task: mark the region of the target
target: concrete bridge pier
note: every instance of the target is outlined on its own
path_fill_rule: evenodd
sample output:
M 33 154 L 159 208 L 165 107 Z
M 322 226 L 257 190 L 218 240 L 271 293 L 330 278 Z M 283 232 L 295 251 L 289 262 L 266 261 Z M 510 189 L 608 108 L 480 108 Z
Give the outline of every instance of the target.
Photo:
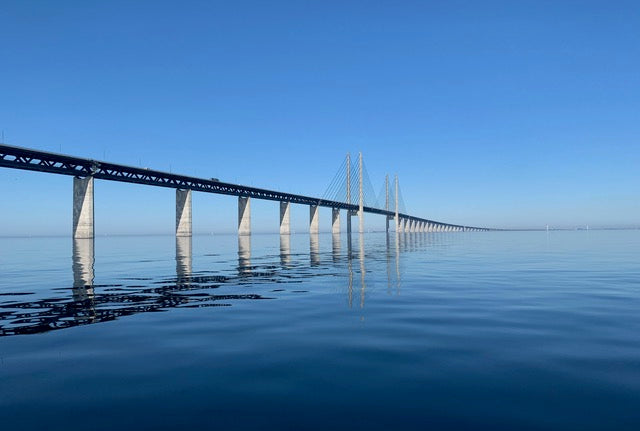
M 386 216 L 386 230 L 387 234 L 389 231 L 389 229 L 390 221 L 395 219 L 394 218 L 393 216 Z
M 405 219 L 404 226 L 404 232 L 406 233 L 410 232 L 411 222 L 411 220 L 409 219 Z
M 340 209 L 338 208 L 333 208 L 332 211 L 332 234 L 335 235 L 339 235 L 340 233 Z
M 94 238 L 94 178 L 90 176 L 83 178 L 73 177 L 73 238 L 80 239 Z
M 192 236 L 192 203 L 191 190 L 186 190 L 176 189 L 176 237 L 185 237 Z
M 280 202 L 280 235 L 290 235 L 290 202 Z
M 238 235 L 251 235 L 251 223 L 250 198 L 239 196 L 238 199 Z
M 317 205 L 310 205 L 310 225 L 309 230 L 310 234 L 318 234 L 319 230 L 319 226 L 318 207 Z

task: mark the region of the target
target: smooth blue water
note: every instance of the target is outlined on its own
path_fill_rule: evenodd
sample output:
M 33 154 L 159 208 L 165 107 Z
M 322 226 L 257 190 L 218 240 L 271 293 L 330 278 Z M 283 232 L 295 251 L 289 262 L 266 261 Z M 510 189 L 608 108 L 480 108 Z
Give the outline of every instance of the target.
M 279 236 L 256 235 L 239 243 L 236 236 L 195 236 L 192 241 L 165 237 L 106 237 L 87 242 L 58 238 L 0 239 L 0 425 L 6 430 L 50 430 L 175 429 L 181 426 L 226 429 L 480 429 L 637 430 L 640 426 L 640 231 L 578 231 L 574 232 L 513 232 L 418 234 L 353 236 L 351 250 L 344 235 L 337 244 L 331 235 L 294 235 L 282 243 Z

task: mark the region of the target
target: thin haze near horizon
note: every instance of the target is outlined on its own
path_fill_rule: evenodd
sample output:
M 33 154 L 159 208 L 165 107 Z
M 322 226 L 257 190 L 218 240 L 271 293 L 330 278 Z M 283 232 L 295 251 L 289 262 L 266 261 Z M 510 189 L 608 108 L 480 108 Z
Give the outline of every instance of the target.
M 493 227 L 633 227 L 639 225 L 640 99 L 640 4 L 632 1 L 500 2 L 155 2 L 5 1 L 0 8 L 0 49 L 2 53 L 0 124 L 7 144 L 57 152 L 308 195 L 322 195 L 346 155 L 362 151 L 376 192 L 383 184 L 385 174 L 398 175 L 409 213 L 449 223 Z M 71 233 L 71 178 L 55 175 L 0 169 L 2 189 L 0 235 L 51 235 Z M 172 233 L 175 195 L 168 189 L 100 181 L 95 186 L 96 234 Z M 232 197 L 193 193 L 194 232 L 233 232 L 236 224 L 237 204 Z M 255 232 L 277 231 L 278 203 L 253 201 L 252 221 Z M 307 230 L 308 208 L 292 207 L 292 229 Z M 385 219 L 370 214 L 366 227 L 380 229 Z M 321 227 L 329 230 L 330 213 L 322 210 Z

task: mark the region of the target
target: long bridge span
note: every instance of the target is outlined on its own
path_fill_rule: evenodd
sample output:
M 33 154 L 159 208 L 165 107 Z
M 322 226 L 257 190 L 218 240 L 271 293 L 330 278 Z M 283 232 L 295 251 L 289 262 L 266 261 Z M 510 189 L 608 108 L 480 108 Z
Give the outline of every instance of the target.
M 348 154 L 340 180 L 344 198 L 338 198 L 336 194 L 329 198 L 321 198 L 229 183 L 212 179 L 199 178 L 142 168 L 6 145 L 0 145 L 0 167 L 73 176 L 73 238 L 94 238 L 94 179 L 142 184 L 176 189 L 176 236 L 192 236 L 192 214 L 191 191 L 238 196 L 238 235 L 247 235 L 251 234 L 251 199 L 271 200 L 280 202 L 280 234 L 290 235 L 290 203 L 308 205 L 310 209 L 310 233 L 319 233 L 318 207 L 332 207 L 332 233 L 340 233 L 340 210 L 347 210 L 347 232 L 351 233 L 351 216 L 359 217 L 359 230 L 364 233 L 364 213 L 386 216 L 386 228 L 389 232 L 389 221 L 394 221 L 396 232 L 441 232 L 486 231 L 490 228 L 451 224 L 414 216 L 401 211 L 400 205 L 398 177 L 396 175 L 394 187 L 390 188 L 388 176 L 385 181 L 385 206 L 365 202 L 363 154 L 359 155 L 356 175 L 351 175 L 351 160 Z

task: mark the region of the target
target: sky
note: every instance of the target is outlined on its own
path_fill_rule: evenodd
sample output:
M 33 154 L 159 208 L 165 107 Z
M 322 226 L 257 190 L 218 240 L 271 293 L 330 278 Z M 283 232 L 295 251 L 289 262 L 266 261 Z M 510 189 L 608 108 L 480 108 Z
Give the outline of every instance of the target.
M 7 144 L 38 149 L 321 197 L 347 153 L 362 153 L 376 192 L 383 184 L 385 174 L 397 175 L 409 214 L 455 224 L 504 227 L 640 226 L 640 3 L 636 1 L 228 1 L 65 1 L 1 0 L 0 5 L 0 126 Z M 0 235 L 68 235 L 71 231 L 72 179 L 62 176 L 0 168 Z M 103 181 L 95 181 L 96 235 L 172 233 L 175 221 L 174 190 Z M 193 231 L 199 233 L 234 232 L 237 221 L 237 198 L 193 193 Z M 252 224 L 255 232 L 278 231 L 278 202 L 252 201 Z M 308 208 L 293 205 L 292 229 L 308 231 Z M 384 225 L 383 217 L 368 215 L 366 228 L 376 229 Z M 321 230 L 330 230 L 330 210 L 321 210 Z

